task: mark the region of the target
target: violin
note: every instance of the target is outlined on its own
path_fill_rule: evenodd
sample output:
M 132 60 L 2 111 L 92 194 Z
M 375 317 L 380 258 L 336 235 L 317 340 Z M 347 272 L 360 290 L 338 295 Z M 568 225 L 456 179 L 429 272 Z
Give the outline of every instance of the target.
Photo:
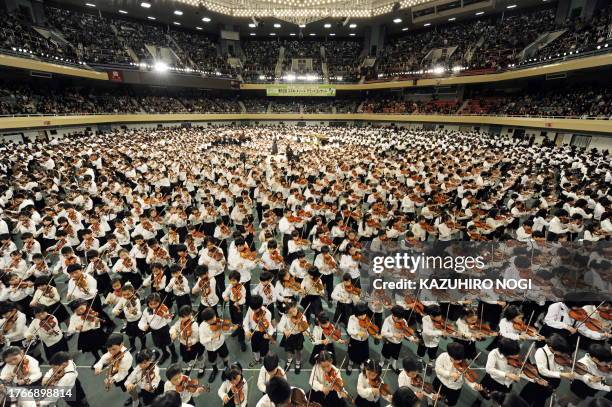
M 368 379 L 368 383 L 370 387 L 379 389 L 380 394 L 382 397 L 386 397 L 391 396 L 393 392 L 391 390 L 390 386 L 387 384 L 383 383 L 381 378 L 378 375 L 376 378 L 372 379 Z
M 429 395 L 431 395 L 435 394 L 434 387 L 433 389 L 433 384 L 425 382 L 424 381 L 422 377 L 418 374 L 411 378 L 411 383 L 414 387 L 418 387 L 422 389 L 423 392 Z
M 456 329 L 452 327 L 452 326 L 448 321 L 443 318 L 439 321 L 435 320 L 432 320 L 435 328 L 443 331 L 450 335 L 458 335 L 458 333 Z
M 231 320 L 226 320 L 218 318 L 213 323 L 209 325 L 211 331 L 215 332 L 220 331 L 224 332 L 228 332 L 238 328 L 238 325 L 233 324 Z
M 507 361 L 509 365 L 515 368 L 522 369 L 522 373 L 529 379 L 540 385 L 544 386 L 548 386 L 548 382 L 540 376 L 537 367 L 529 362 L 524 363 L 520 356 L 515 356 L 507 357 Z
M 169 311 L 168 307 L 164 304 L 160 304 L 154 311 L 154 315 L 156 315 L 162 318 L 168 319 L 172 319 L 172 315 Z
M 54 328 L 57 326 L 57 321 L 55 317 L 53 315 L 49 314 L 44 319 L 40 321 L 40 327 L 49 334 L 58 335 L 60 334 L 60 332 Z
M 235 407 L 240 405 L 244 402 L 245 398 L 245 394 L 244 389 L 245 381 L 241 380 L 238 384 L 231 386 L 230 391 L 231 389 L 232 396 L 234 403 Z
M 27 376 L 28 376 L 30 372 L 29 362 L 29 358 L 28 360 L 24 354 L 20 363 L 20 365 L 16 370 L 15 374 L 17 379 L 27 384 L 29 384 L 30 380 Z
M 331 246 L 333 244 L 333 240 L 330 237 L 326 235 L 321 235 L 319 238 L 320 242 L 325 245 L 327 246 Z
M 605 320 L 610 321 L 612 320 L 612 312 L 610 307 L 599 307 L 597 311 L 600 317 Z
M 242 298 L 242 284 L 239 283 L 231 287 L 231 298 L 234 303 L 238 303 Z
M 413 308 L 414 312 L 421 316 L 424 316 L 425 305 L 422 302 L 415 298 L 410 295 L 406 295 L 404 298 L 404 301 L 408 307 Z
M 266 332 L 270 326 L 270 323 L 266 317 L 265 310 L 261 309 L 254 312 L 252 317 L 254 322 L 256 322 L 258 331 L 262 332 Z
M 194 393 L 198 391 L 198 389 L 203 387 L 206 392 L 206 387 L 201 386 L 197 379 L 192 379 L 186 375 L 182 375 L 179 382 L 175 387 L 176 390 L 179 394 L 186 391 L 190 393 Z
M 301 292 L 302 290 L 301 284 L 292 276 L 288 274 L 288 279 L 283 282 L 285 287 L 297 292 Z
M 496 336 L 498 333 L 491 328 L 489 324 L 485 323 L 479 319 L 473 323 L 469 325 L 470 330 L 478 334 L 486 336 Z
M 324 379 L 329 385 L 332 391 L 336 391 L 340 396 L 348 399 L 352 405 L 354 404 L 353 400 L 344 389 L 344 381 L 335 369 L 331 368 L 328 371 L 324 372 Z
M 278 249 L 274 249 L 270 254 L 270 258 L 276 263 L 283 263 L 284 261 L 284 260 Z
M 394 322 L 394 327 L 398 330 L 403 334 L 405 338 L 413 337 L 415 333 L 414 329 L 410 327 L 404 319 L 400 319 L 400 320 Z
M 604 327 L 601 321 L 593 318 L 587 313 L 587 311 L 581 308 L 576 309 L 569 310 L 569 316 L 574 319 L 580 322 L 584 325 L 589 329 L 596 332 L 600 332 L 604 330 Z
M 554 360 L 556 364 L 563 367 L 571 369 L 573 365 L 574 371 L 577 375 L 583 375 L 590 374 L 586 366 L 580 362 L 574 362 L 571 356 L 567 354 L 554 352 Z
M 247 248 L 244 249 L 246 250 L 240 251 L 240 254 L 241 258 L 253 261 L 257 258 L 257 252 L 253 251 L 251 251 Z
M 345 289 L 349 294 L 354 295 L 360 296 L 362 289 L 356 286 L 351 283 L 347 287 L 346 285 Z
M 123 358 L 125 352 L 121 352 L 114 356 L 111 360 L 108 367 L 107 373 L 107 377 L 105 381 L 105 390 L 110 391 L 112 383 L 112 376 L 116 375 L 119 371 L 120 365 Z
M 538 330 L 535 327 L 527 325 L 526 323 L 521 320 L 519 321 L 514 321 L 513 324 L 513 328 L 520 332 L 521 332 L 533 337 L 540 337 Z
M 88 321 L 92 323 L 94 323 L 100 319 L 98 316 L 99 314 L 88 306 L 83 312 L 79 315 L 83 321 Z
M 453 361 L 453 364 L 455 368 L 456 369 L 464 376 L 466 380 L 472 383 L 476 383 L 478 379 L 478 377 L 475 371 L 469 368 L 469 364 L 468 363 L 465 359 L 461 361 Z
M 65 373 L 65 367 L 63 367 L 59 368 L 53 369 L 53 372 L 49 378 L 45 381 L 43 381 L 43 385 L 46 387 L 50 387 L 55 386 L 64 375 Z
M 343 340 L 341 338 L 342 334 L 340 330 L 340 329 L 335 328 L 330 322 L 326 327 L 321 326 L 322 331 L 325 336 L 332 339 L 334 341 L 339 341 Z
M 366 330 L 369 334 L 377 338 L 380 338 L 380 333 L 379 335 L 380 330 L 371 320 L 369 317 L 365 317 L 367 318 L 359 319 L 359 325 L 362 329 Z
M 201 295 L 204 297 L 208 297 L 209 296 L 211 292 L 210 281 L 209 277 L 205 275 L 201 277 L 198 281 L 198 286 L 202 293 Z
M 298 223 L 302 222 L 303 219 L 301 217 L 297 216 L 296 216 L 290 215 L 292 216 L 288 216 L 287 219 L 290 223 Z
M 331 254 L 326 253 L 323 257 L 324 259 L 324 263 L 330 268 L 335 268 L 337 264 L 336 260 L 335 260 Z
M 161 288 L 161 285 L 164 274 L 163 272 L 159 272 L 159 273 L 153 275 L 153 286 L 159 289 Z
M 192 335 L 192 324 L 193 320 L 194 319 L 190 318 L 187 320 L 181 320 L 180 325 L 180 331 L 182 334 L 183 340 L 185 341 L 188 351 L 191 347 L 191 346 L 189 342 Z
M 295 316 L 290 317 L 291 321 L 295 326 L 297 333 L 302 333 L 306 331 L 309 327 L 308 321 L 303 318 L 304 315 L 302 311 L 298 311 Z
M 2 332 L 5 334 L 11 331 L 13 328 L 16 322 L 18 316 L 16 310 L 12 312 L 12 315 L 7 318 L 6 319 L 2 327 Z

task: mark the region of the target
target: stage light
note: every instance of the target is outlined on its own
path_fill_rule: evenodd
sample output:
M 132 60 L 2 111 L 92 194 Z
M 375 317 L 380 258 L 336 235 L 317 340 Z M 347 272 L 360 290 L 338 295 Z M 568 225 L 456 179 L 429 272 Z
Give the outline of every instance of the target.
M 349 36 L 356 36 L 356 34 L 354 33 L 350 33 Z
M 96 5 L 92 3 L 86 3 L 84 4 L 88 7 L 96 7 Z
M 156 18 L 152 16 L 151 16 L 146 17 L 150 20 L 156 20 Z
M 299 28 L 305 28 L 306 26 L 306 24 L 301 24 L 300 23 Z
M 328 34 L 331 36 L 335 36 L 337 34 L 333 33 Z
M 117 11 L 121 14 L 128 14 L 128 12 L 124 10 L 121 10 L 121 9 Z
M 440 74 L 444 73 L 444 68 L 441 66 L 437 66 L 431 71 L 435 74 Z
M 150 8 L 151 6 L 151 4 L 146 2 L 142 2 L 141 5 L 141 7 L 146 8 Z
M 291 36 L 295 36 L 297 34 L 293 33 L 288 34 Z
M 202 20 L 204 22 L 209 22 L 212 20 L 208 17 L 203 17 Z
M 508 4 L 507 9 L 512 9 L 517 7 L 517 5 L 515 4 L 511 5 L 509 5 Z
M 277 23 L 275 23 L 274 26 L 274 28 L 281 28 L 281 24 Z
M 403 29 L 402 27 L 402 31 L 407 31 L 410 29 L 408 27 L 404 27 Z
M 168 71 L 169 68 L 167 64 L 163 62 L 159 61 L 161 62 L 156 62 L 154 66 L 155 71 L 160 72 L 164 72 Z
M 450 18 L 449 17 L 448 21 L 454 21 L 457 19 L 454 17 Z
M 331 28 L 331 24 L 330 23 L 326 23 L 325 25 L 324 23 L 324 28 Z
M 314 36 L 317 34 L 314 33 L 310 33 L 309 36 Z
M 431 26 L 431 23 L 425 23 L 424 26 L 425 27 Z
M 478 16 L 483 15 L 484 13 L 484 11 L 478 11 L 480 12 L 476 12 L 475 15 Z
M 254 36 L 257 34 L 252 32 L 251 31 L 250 36 Z
M 402 19 L 400 18 L 396 18 L 392 21 L 396 24 L 398 24 L 402 22 Z
M 353 23 L 349 25 L 349 28 L 353 29 L 357 27 L 357 24 Z
M 256 28 L 256 24 L 254 23 L 250 23 L 248 24 L 249 28 Z
M 174 14 L 178 16 L 182 16 L 183 15 L 183 11 L 179 10 L 175 10 L 174 13 Z
M 174 21 L 173 24 L 177 26 L 180 26 L 182 24 L 179 22 Z
M 195 30 L 203 30 L 203 28 L 199 26 L 194 27 L 197 29 Z
M 271 34 L 270 32 L 270 36 L 276 36 L 276 33 L 272 32 Z

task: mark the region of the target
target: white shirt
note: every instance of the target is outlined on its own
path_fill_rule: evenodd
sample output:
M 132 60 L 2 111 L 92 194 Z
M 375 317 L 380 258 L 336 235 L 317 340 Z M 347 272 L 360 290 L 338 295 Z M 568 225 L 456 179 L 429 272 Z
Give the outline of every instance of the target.
M 125 346 L 122 346 L 120 352 L 123 352 L 119 365 L 117 373 L 110 378 L 114 383 L 118 383 L 127 377 L 132 365 L 133 360 L 132 356 Z M 105 369 L 103 368 L 111 369 L 110 363 L 112 363 L 113 358 L 118 357 L 118 355 L 114 357 L 107 351 L 94 366 L 95 369 Z M 105 372 L 106 375 L 109 372 Z

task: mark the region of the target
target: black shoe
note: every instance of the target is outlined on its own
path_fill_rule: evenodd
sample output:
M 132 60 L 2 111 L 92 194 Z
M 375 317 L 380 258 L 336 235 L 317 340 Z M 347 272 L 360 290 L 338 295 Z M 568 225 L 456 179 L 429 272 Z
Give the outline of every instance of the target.
M 165 353 L 163 353 L 159 360 L 158 365 L 162 365 L 166 360 L 167 362 L 167 360 L 169 356 L 169 354 Z
M 197 375 L 198 378 L 202 378 L 205 374 L 205 368 L 201 368 L 200 370 L 199 368 L 199 371 Z
M 242 352 L 245 352 L 247 348 L 246 345 L 246 343 L 245 342 L 241 342 L 240 344 L 240 348 Z
M 295 374 L 299 375 L 301 371 L 301 365 L 296 363 L 295 368 L 294 370 Z
M 133 402 L 132 398 L 129 398 L 129 399 L 125 401 L 123 405 L 127 407 L 127 406 L 131 406 L 133 403 Z
M 208 383 L 213 383 L 216 378 L 216 377 L 218 373 L 218 368 L 215 366 L 214 366 L 210 376 L 208 379 Z
M 292 363 L 291 361 L 287 361 L 284 368 L 285 372 L 288 372 L 290 369 Z

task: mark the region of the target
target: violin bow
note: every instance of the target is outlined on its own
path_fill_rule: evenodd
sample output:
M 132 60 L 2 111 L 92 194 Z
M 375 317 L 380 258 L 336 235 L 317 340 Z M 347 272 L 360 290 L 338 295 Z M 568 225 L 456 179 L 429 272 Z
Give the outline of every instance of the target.
M 532 350 L 535 344 L 533 341 L 528 349 L 528 351 L 525 356 L 525 359 L 522 364 L 518 374 L 520 378 L 528 361 Z
M 577 358 L 578 352 L 581 336 L 578 336 L 576 345 L 573 358 L 572 365 L 571 373 L 574 374 L 575 370 L 575 366 Z
M 469 370 L 470 370 L 471 365 L 475 362 L 482 353 L 483 352 L 479 352 L 470 362 L 466 368 L 465 368 L 463 372 L 461 372 L 461 375 L 463 375 Z M 474 370 L 473 368 L 472 370 Z
M 111 368 L 114 363 L 126 353 L 130 352 L 135 348 L 131 347 L 124 350 L 123 350 L 116 355 L 112 357 L 102 370 L 100 371 L 101 373 Z
M 88 303 L 87 312 L 86 311 L 85 316 L 84 320 L 87 321 L 87 319 L 91 311 L 91 308 L 96 297 L 95 294 L 94 296 L 91 301 L 91 302 Z M 81 325 L 81 328 L 79 329 L 79 333 L 82 332 L 84 325 Z M 98 318 L 98 319 L 102 320 L 99 318 Z
M 138 385 L 146 376 L 146 372 L 149 370 L 153 369 L 158 365 L 159 361 L 160 358 L 158 356 L 155 360 L 155 362 L 145 370 L 142 370 L 142 373 L 140 379 L 137 380 L 134 384 L 134 386 Z M 156 352 L 158 351 L 154 350 L 155 353 L 158 353 Z
M 440 384 L 439 388 L 436 394 L 436 399 L 434 403 L 433 407 L 437 407 L 441 392 L 442 388 L 442 384 Z M 424 382 L 424 377 L 423 380 Z M 424 387 L 424 384 L 423 385 Z

